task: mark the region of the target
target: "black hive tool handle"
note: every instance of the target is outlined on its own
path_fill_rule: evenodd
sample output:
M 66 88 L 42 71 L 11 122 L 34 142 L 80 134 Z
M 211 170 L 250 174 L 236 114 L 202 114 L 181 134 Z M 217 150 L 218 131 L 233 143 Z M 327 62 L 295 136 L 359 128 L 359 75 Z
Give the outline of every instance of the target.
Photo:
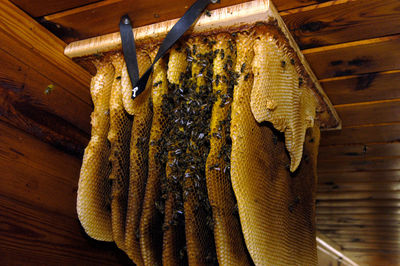
M 134 40 L 131 23 L 128 15 L 122 16 L 120 24 L 120 29 L 122 46 L 128 72 L 133 87 L 132 98 L 136 98 L 141 93 L 145 90 L 146 85 L 154 66 L 157 61 L 165 55 L 165 54 L 192 25 L 202 13 L 208 4 L 220 2 L 216 0 L 197 0 L 185 13 L 167 34 L 160 47 L 152 64 L 143 75 L 139 78 L 136 54 Z M 129 32 L 127 31 L 129 26 Z

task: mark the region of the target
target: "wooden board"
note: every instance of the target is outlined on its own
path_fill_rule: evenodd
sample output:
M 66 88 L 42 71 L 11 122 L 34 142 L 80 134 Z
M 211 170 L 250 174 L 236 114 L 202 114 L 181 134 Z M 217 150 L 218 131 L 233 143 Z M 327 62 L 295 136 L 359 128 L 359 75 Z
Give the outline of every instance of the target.
M 378 124 L 385 123 L 396 123 L 400 122 L 400 99 L 396 99 L 394 100 L 380 101 L 369 103 L 352 104 L 346 105 L 342 105 L 334 106 L 342 120 L 343 128 L 357 126 Z
M 336 1 L 328 1 L 328 2 L 288 11 L 281 14 L 288 27 L 292 32 L 301 49 L 339 43 L 359 40 L 400 33 L 400 12 L 396 12 L 400 7 L 400 3 L 396 0 L 387 0 L 383 1 L 369 0 L 358 0 L 354 1 L 348 0 L 340 0 Z
M 399 69 L 394 71 L 391 71 L 375 73 L 376 72 L 371 73 L 325 79 L 320 81 L 321 84 L 324 90 L 327 94 L 332 103 L 337 105 L 363 102 L 384 100 L 400 98 L 400 73 Z
M 323 79 L 333 77 L 376 72 L 388 71 L 400 68 L 400 49 L 397 48 L 400 46 L 400 35 L 395 35 L 393 36 L 383 37 L 347 43 L 304 50 L 302 50 L 307 60 L 313 68 L 315 73 L 319 79 Z
M 400 182 L 383 182 L 379 180 L 380 181 L 374 182 L 376 183 L 371 182 L 367 183 L 361 182 L 355 183 L 345 182 L 347 183 L 331 182 L 320 183 L 318 187 L 318 193 L 329 192 L 334 191 L 338 192 L 349 191 L 368 191 L 372 190 L 377 191 L 396 191 L 400 190 Z
M 21 11 L 7 1 L 0 5 L 0 38 L 3 45 L 0 48 L 0 84 L 1 120 L 6 121 L 45 141 L 54 145 L 68 152 L 80 155 L 87 143 L 90 130 L 90 115 L 92 107 L 89 91 L 91 76 L 77 64 L 62 54 L 65 44 Z
M 23 59 L 24 63 L 42 74 L 51 80 L 63 85 L 66 90 L 88 104 L 91 104 L 90 94 L 87 87 L 90 83 L 91 75 L 63 54 L 66 44 L 57 38 L 43 27 L 8 1 L 3 1 L 0 7 L 0 38 L 2 42 L 1 48 L 16 58 Z
M 0 119 L 20 128 L 70 153 L 80 155 L 87 144 L 89 137 L 88 132 L 90 132 L 90 120 L 91 106 L 81 101 L 76 96 L 72 95 L 60 85 L 48 79 L 38 72 L 10 55 L 0 48 L 0 58 L 2 58 L 2 64 L 0 64 L 0 111 L 2 115 Z M 52 85 L 51 91 L 47 88 Z
M 0 237 L 0 265 L 52 264 L 54 265 L 59 263 L 73 265 L 81 264 L 96 265 L 118 265 L 118 259 L 125 259 L 119 252 L 117 254 L 114 245 L 103 245 L 90 240 L 83 233 L 76 215 L 76 194 L 80 165 L 80 159 L 67 155 L 21 131 L 0 121 L 0 170 L 2 174 L 0 180 L 0 224 L 4 225 Z
M 392 199 L 396 200 L 400 199 L 400 193 L 397 191 L 377 191 L 372 190 L 368 191 L 358 191 L 354 192 L 354 191 L 339 192 L 335 191 L 329 192 L 325 192 L 317 193 L 317 199 L 320 200 L 344 200 L 348 199 L 352 200 L 355 199 L 362 200 L 369 199 L 373 200 L 377 199 L 381 200 Z
M 365 182 L 365 183 L 382 181 L 383 182 L 400 182 L 400 170 L 382 170 L 380 171 L 371 171 L 349 172 L 319 172 L 318 177 L 319 183 L 327 183 L 336 182 L 340 183 L 355 182 Z
M 379 143 L 394 142 L 400 142 L 400 123 L 396 123 L 394 124 L 388 124 L 370 125 L 359 127 L 348 128 L 344 128 L 339 131 L 329 131 L 321 132 L 320 146 L 334 145 L 357 144 Z
M 378 217 L 370 214 L 360 214 L 346 215 L 336 214 L 334 215 L 319 215 L 316 219 L 318 224 L 326 226 L 331 225 L 337 226 L 341 226 L 341 224 L 348 225 L 371 226 L 400 226 L 400 217 L 392 215 L 379 215 Z
M 363 207 L 400 207 L 400 200 L 394 200 L 390 199 L 392 200 L 317 200 L 316 204 L 317 208 L 328 207 L 350 207 L 354 208 Z
M 184 1 L 184 0 L 158 1 L 154 0 L 130 0 L 126 1 L 118 0 L 106 0 L 86 6 L 69 10 L 44 17 L 46 20 L 69 30 L 62 38 L 67 42 L 101 35 L 118 31 L 118 24 L 121 16 L 127 13 L 133 20 L 134 26 L 137 27 L 181 17 L 195 0 Z M 274 3 L 279 10 L 283 10 L 317 3 L 317 0 L 275 0 Z M 211 10 L 244 2 L 250 0 L 222 0 L 220 4 L 209 5 L 208 9 Z
M 331 172 L 340 172 L 365 171 L 388 170 L 400 170 L 400 157 L 380 157 L 376 158 L 362 159 L 356 160 L 358 159 L 348 160 L 343 160 L 322 161 L 318 162 L 318 174 L 322 173 Z
M 382 144 L 376 144 L 354 145 L 344 145 L 324 146 L 319 149 L 318 161 L 329 160 L 350 159 L 348 160 L 356 159 L 360 159 L 372 157 L 381 157 L 382 155 L 390 157 L 393 156 L 400 156 L 400 143 L 384 143 Z
M 382 214 L 388 214 L 399 215 L 400 213 L 400 208 L 396 207 L 356 207 L 358 208 L 350 207 L 323 207 L 317 206 L 316 210 L 317 214 L 317 215 L 321 215 L 321 216 L 325 214 L 333 215 L 340 214 L 350 214 L 348 215 L 357 214 L 373 214 L 378 216 Z
M 98 1 L 100 0 L 37 0 L 33 1 L 29 0 L 11 0 L 14 4 L 23 10 L 30 15 L 34 17 L 38 17 L 54 13 L 81 6 Z

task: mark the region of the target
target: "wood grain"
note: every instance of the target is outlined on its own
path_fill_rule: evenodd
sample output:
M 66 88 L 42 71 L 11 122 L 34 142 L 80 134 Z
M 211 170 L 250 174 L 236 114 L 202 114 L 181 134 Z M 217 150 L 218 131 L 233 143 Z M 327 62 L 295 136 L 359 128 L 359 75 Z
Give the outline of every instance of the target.
M 300 47 L 304 49 L 308 48 L 372 38 L 400 33 L 400 12 L 398 12 L 400 5 L 399 1 L 395 0 L 375 1 L 377 0 L 363 0 L 349 1 L 337 0 L 315 5 L 283 12 L 281 15 L 288 27 L 291 31 Z
M 384 123 L 396 123 L 400 122 L 400 99 L 382 101 L 362 103 L 358 104 L 340 105 L 334 106 L 342 120 L 342 124 L 343 128 L 350 127 L 366 125 L 370 125 Z
M 0 65 L 0 106 L 1 120 L 6 121 L 67 152 L 78 155 L 83 153 L 83 149 L 87 144 L 89 136 L 87 132 L 90 132 L 90 119 L 91 107 L 63 88 L 61 84 L 58 84 L 48 79 L 38 72 L 12 56 L 5 52 L 0 47 L 0 57 L 3 61 Z M 51 91 L 47 88 L 51 86 Z
M 390 124 L 370 125 L 361 127 L 347 128 L 343 128 L 342 130 L 334 131 L 327 131 L 321 132 L 321 137 L 320 146 L 334 145 L 339 144 L 339 145 L 352 144 L 362 144 L 362 145 L 370 143 L 398 142 L 400 142 L 400 122 L 395 124 Z
M 4 1 L 0 7 L 0 38 L 3 44 L 0 49 L 0 115 L 0 119 L 14 125 L 46 142 L 73 154 L 81 155 L 87 143 L 90 130 L 90 115 L 92 107 L 89 91 L 91 75 L 71 60 L 63 55 L 65 44 L 54 36 L 8 1 Z
M 127 13 L 134 19 L 134 27 L 137 27 L 181 17 L 195 0 L 184 1 L 184 0 L 158 1 L 152 0 L 130 0 L 126 1 L 118 0 L 106 0 L 100 2 L 54 14 L 44 18 L 48 21 L 57 24 L 59 27 L 67 29 L 61 37 L 64 41 L 68 42 L 119 31 L 118 24 L 121 16 Z M 278 10 L 284 10 L 314 4 L 322 0 L 276 0 L 272 2 L 276 5 Z M 222 0 L 220 4 L 209 5 L 207 9 L 211 10 L 244 2 L 250 0 Z
M 33 17 L 38 17 L 54 13 L 81 6 L 98 1 L 100 0 L 37 0 L 33 1 L 29 0 L 11 0 L 14 4 L 20 8 Z
M 318 206 L 316 209 L 317 215 L 322 215 L 327 214 L 331 215 L 342 214 L 350 215 L 355 214 L 373 214 L 378 216 L 382 214 L 395 215 L 399 215 L 400 213 L 400 208 L 396 207 L 356 207 L 358 208 L 350 207 L 322 207 Z
M 350 207 L 354 208 L 363 207 L 400 207 L 400 200 L 317 200 L 316 204 L 317 208 L 328 207 Z
M 352 249 L 350 252 L 350 249 L 347 249 L 347 253 L 350 256 L 361 265 L 398 265 L 400 261 L 400 255 L 396 254 L 398 252 L 381 251 L 377 251 L 372 249 L 362 250 Z
M 1 226 L 0 243 L 0 265 L 41 264 L 54 265 L 59 263 L 63 265 L 80 264 L 97 265 L 101 264 L 110 265 L 118 264 L 117 254 L 113 245 L 102 245 L 89 240 L 83 233 L 76 215 L 76 192 L 80 166 L 80 160 L 57 150 L 51 146 L 42 142 L 19 130 L 0 121 L 0 170 L 2 174 L 0 180 L 0 222 Z
M 358 191 L 354 192 L 354 191 L 339 192 L 335 191 L 329 192 L 325 192 L 317 193 L 317 199 L 320 200 L 343 200 L 347 199 L 351 200 L 355 199 L 362 200 L 368 199 L 375 200 L 375 199 L 379 200 L 383 200 L 392 199 L 396 200 L 400 199 L 400 193 L 397 191 L 375 191 L 371 190 L 369 191 Z
M 50 80 L 54 81 L 58 84 L 62 84 L 64 88 L 84 102 L 90 105 L 91 101 L 88 87 L 90 83 L 91 77 L 85 70 L 63 54 L 66 44 L 53 35 L 42 26 L 8 1 L 2 1 L 0 8 L 0 38 L 2 42 L 1 48 L 9 54 L 16 58 L 23 59 L 24 63 L 37 71 Z
M 318 162 L 318 174 L 329 172 L 348 172 L 365 171 L 388 170 L 400 170 L 400 157 L 379 157 L 375 158 L 362 159 L 344 160 L 340 160 L 322 161 Z
M 382 170 L 380 171 L 373 171 L 351 172 L 322 172 L 318 173 L 319 183 L 337 182 L 339 183 L 354 182 L 365 182 L 365 183 L 382 181 L 383 182 L 400 182 L 400 170 Z
M 400 143 L 384 143 L 382 144 L 376 144 L 354 145 L 340 145 L 326 146 L 320 147 L 319 152 L 318 160 L 321 161 L 325 160 L 329 160 L 350 159 L 348 160 L 357 159 L 362 159 L 371 157 L 396 156 L 400 156 Z
M 119 21 L 122 15 L 127 14 L 133 19 L 133 26 L 138 27 L 159 22 L 181 17 L 188 8 L 195 2 L 194 0 L 184 1 L 180 0 L 162 1 L 136 1 L 130 0 L 126 1 L 118 0 L 106 0 L 86 6 L 58 13 L 45 17 L 46 20 L 55 23 L 61 27 L 71 29 L 73 33 L 69 36 L 63 36 L 63 41 L 70 42 L 77 39 L 83 39 L 115 32 L 119 32 Z M 225 0 L 218 4 L 211 5 L 207 8 L 211 10 L 248 1 L 249 0 Z
M 390 36 L 347 43 L 303 50 L 303 53 L 319 79 L 324 79 L 333 77 L 367 73 L 388 71 L 396 69 L 400 69 L 400 49 L 397 48 L 400 46 L 400 35 L 393 35 L 395 36 Z
M 393 226 L 395 227 L 400 225 L 400 217 L 388 214 L 389 215 L 381 215 L 377 216 L 369 214 L 355 214 L 351 215 L 345 214 L 336 214 L 334 215 L 318 215 L 316 218 L 317 224 L 325 226 L 331 225 L 334 226 L 339 226 L 343 225 L 347 226 L 351 225 L 352 226 L 357 225 L 362 227 L 365 226 Z
M 371 73 L 341 77 L 319 80 L 324 90 L 327 94 L 332 103 L 336 105 L 371 101 L 375 101 L 400 98 L 400 71 L 396 70 L 397 71 L 391 71 L 375 73 Z
M 363 182 L 354 183 L 350 182 L 343 183 L 335 182 L 328 182 L 320 183 L 318 187 L 318 192 L 332 192 L 355 191 L 368 191 L 372 190 L 377 191 L 400 191 L 400 182 L 386 182 L 379 180 L 374 183 L 372 182 L 365 183 Z

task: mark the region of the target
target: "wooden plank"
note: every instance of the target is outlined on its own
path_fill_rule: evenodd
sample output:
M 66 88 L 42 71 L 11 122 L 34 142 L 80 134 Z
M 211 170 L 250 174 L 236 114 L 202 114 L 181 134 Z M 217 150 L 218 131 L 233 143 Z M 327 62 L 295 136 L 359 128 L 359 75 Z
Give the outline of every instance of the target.
M 321 185 L 321 183 L 339 183 L 343 184 L 344 183 L 361 182 L 365 183 L 372 182 L 372 183 L 379 182 L 400 182 L 400 171 L 396 170 L 383 170 L 381 171 L 374 171 L 352 172 L 320 172 L 318 175 L 318 181 Z
M 332 215 L 339 214 L 346 214 L 350 215 L 355 214 L 373 214 L 378 216 L 382 214 L 391 214 L 400 215 L 400 208 L 396 207 L 361 207 L 357 206 L 351 207 L 323 207 L 317 206 L 316 210 L 317 214 L 317 215 L 332 214 Z
M 354 243 L 348 242 L 339 242 L 339 240 L 335 240 L 342 246 L 343 250 L 354 249 L 379 249 L 383 251 L 383 252 L 388 251 L 396 252 L 400 252 L 400 247 L 398 243 L 375 243 L 367 242 L 369 243 L 355 242 Z
M 282 11 L 297 8 L 312 5 L 318 3 L 328 2 L 330 0 L 272 0 L 273 3 L 277 9 L 277 10 Z
M 345 192 L 327 192 L 317 193 L 317 199 L 320 200 L 354 200 L 356 199 L 361 200 L 372 199 L 370 200 L 392 199 L 396 200 L 400 199 L 400 193 L 397 191 L 358 191 L 354 192 L 352 191 L 349 191 Z
M 59 27 L 68 29 L 63 37 L 63 41 L 70 42 L 79 39 L 83 39 L 119 31 L 118 24 L 121 16 L 127 13 L 133 19 L 134 27 L 137 27 L 181 17 L 188 8 L 195 0 L 186 1 L 182 0 L 159 1 L 139 0 L 106 0 L 100 2 L 54 14 L 49 16 L 45 16 L 46 20 L 56 24 Z M 319 0 L 275 0 L 274 3 L 279 10 L 283 10 L 313 4 L 319 2 Z M 208 9 L 211 10 L 244 2 L 250 0 L 222 0 L 220 4 L 209 5 Z
M 400 220 L 396 219 L 381 219 L 377 217 L 375 219 L 369 218 L 355 217 L 355 215 L 336 215 L 332 216 L 316 216 L 316 225 L 343 227 L 344 226 L 364 226 L 368 227 L 369 226 L 392 227 L 396 227 L 400 226 Z
M 318 174 L 328 172 L 341 172 L 362 171 L 366 171 L 389 170 L 400 170 L 400 157 L 379 157 L 375 158 L 346 160 L 318 161 Z
M 329 160 L 350 159 L 350 160 L 354 158 L 358 159 L 360 158 L 377 157 L 396 156 L 400 156 L 400 143 L 385 143 L 381 144 L 377 144 L 355 145 L 344 145 L 326 146 L 320 147 L 318 157 L 318 161 Z
M 337 261 L 337 264 L 333 264 L 339 266 L 343 264 L 345 265 L 349 265 L 343 261 L 349 262 L 349 260 L 353 260 L 353 257 L 352 257 L 340 248 L 342 247 L 337 244 L 337 243 L 325 235 L 318 231 L 316 232 L 317 238 L 317 247 L 318 251 L 324 251 L 325 255 L 329 254 L 329 256 L 339 259 L 337 256 L 339 254 L 332 252 L 331 248 L 337 251 L 338 251 L 343 255 L 347 257 L 348 258 L 340 258 L 340 261 Z M 321 265 L 320 257 L 318 257 L 318 265 Z M 328 245 L 331 249 L 327 248 Z M 324 265 L 326 264 L 321 264 Z
M 119 21 L 122 15 L 127 14 L 133 19 L 133 26 L 137 27 L 181 17 L 195 0 L 185 1 L 180 0 L 160 1 L 138 1 L 106 0 L 86 6 L 54 14 L 49 16 L 45 16 L 45 20 L 55 23 L 61 27 L 70 29 L 73 33 L 68 36 L 64 36 L 63 39 L 68 42 L 78 39 L 83 39 L 119 31 Z M 210 10 L 240 3 L 248 1 L 249 0 L 225 0 L 218 4 L 208 6 Z
M 347 249 L 347 253 L 350 256 L 361 265 L 399 265 L 400 263 L 400 256 L 396 251 L 392 252 L 384 251 L 384 250 L 362 249 L 363 250 L 355 249 Z
M 90 119 L 91 107 L 63 88 L 62 84 L 58 84 L 48 79 L 38 72 L 12 56 L 5 52 L 0 47 L 0 57 L 3 61 L 0 65 L 0 106 L 1 120 L 6 121 L 67 152 L 79 155 L 83 153 L 83 149 L 87 144 L 89 136 L 86 132 L 90 132 Z M 53 90 L 49 91 L 47 86 L 52 86 Z
M 328 235 L 326 234 L 347 235 L 365 235 L 370 237 L 375 236 L 390 236 L 388 235 L 396 236 L 398 239 L 400 236 L 400 228 L 397 228 L 372 226 L 360 228 L 356 227 L 357 228 L 342 227 L 338 226 L 334 227 L 320 226 L 317 230 L 322 233 Z
M 367 73 L 388 71 L 396 69 L 400 69 L 400 49 L 397 48 L 400 46 L 400 35 L 393 35 L 395 36 L 390 36 L 347 43 L 303 50 L 303 53 L 319 79 L 324 79 L 333 77 Z
M 396 191 L 400 190 L 400 182 L 384 182 L 380 180 L 376 180 L 376 182 L 356 182 L 352 183 L 348 182 L 344 183 L 336 182 L 330 181 L 332 182 L 320 182 L 318 185 L 318 192 L 324 193 L 322 192 L 338 191 L 342 192 L 347 191 L 367 191 L 371 190 L 378 191 Z
M 320 148 L 324 147 L 322 146 L 341 144 L 366 144 L 371 143 L 394 142 L 400 142 L 400 122 L 395 124 L 389 124 L 369 125 L 361 126 L 363 127 L 343 128 L 342 130 L 330 131 L 325 131 L 321 132 Z
M 371 38 L 400 33 L 400 3 L 396 0 L 387 0 L 383 1 L 369 0 L 359 0 L 355 1 L 349 0 L 338 0 L 287 11 L 281 14 L 288 28 L 292 31 L 295 38 L 301 48 L 307 48 Z
M 85 264 L 92 265 L 117 265 L 118 261 L 114 245 L 102 245 L 88 239 L 82 231 L 76 213 L 76 193 L 80 164 L 80 160 L 75 157 L 67 155 L 21 131 L 0 121 L 0 170 L 1 174 L 0 183 L 0 222 L 3 231 L 0 235 L 0 265 L 23 265 L 27 264 L 42 265 L 56 264 L 69 265 Z
M 99 1 L 100 0 L 37 0 L 33 1 L 29 0 L 11 0 L 14 4 L 20 8 L 33 17 L 38 17 L 54 13 L 81 6 L 91 3 Z
M 360 243 L 367 244 L 365 243 L 388 245 L 393 246 L 400 245 L 399 240 L 400 235 L 398 234 L 376 235 L 368 235 L 361 233 L 345 234 L 325 233 L 325 235 L 335 241 L 339 241 L 342 243 Z
M 335 106 L 335 108 L 339 115 L 342 120 L 343 127 L 352 127 L 356 126 L 376 124 L 383 123 L 393 123 L 400 122 L 400 98 L 395 100 L 390 100 L 378 102 L 366 103 L 354 104 Z
M 4 1 L 0 6 L 0 39 L 2 44 L 0 52 L 0 106 L 1 119 L 8 122 L 33 135 L 66 151 L 76 154 L 81 154 L 83 149 L 87 142 L 90 129 L 90 114 L 92 106 L 89 90 L 91 75 L 71 60 L 63 55 L 65 44 L 8 1 Z
M 336 105 L 371 101 L 375 101 L 400 98 L 400 73 L 399 69 L 394 71 L 391 71 L 375 73 L 371 73 L 341 77 L 332 78 L 320 80 L 320 82 L 332 103 Z
M 355 208 L 364 207 L 400 207 L 400 200 L 392 200 L 394 199 L 386 200 L 349 200 L 346 199 L 342 200 L 317 200 L 316 203 L 317 208 L 330 207 L 351 207 Z
M 64 88 L 84 102 L 91 105 L 91 101 L 88 88 L 90 83 L 91 77 L 85 70 L 63 54 L 66 44 L 52 34 L 30 17 L 8 1 L 3 1 L 0 7 L 0 39 L 2 43 L 2 49 L 16 58 L 23 58 L 25 64 L 34 69 L 50 80 L 54 81 L 58 84 L 62 84 Z
M 0 165 L 2 169 L 2 176 L 0 186 L 1 195 L 21 201 L 25 202 L 29 202 L 34 205 L 41 206 L 47 210 L 72 217 L 76 217 L 74 204 L 78 181 L 81 162 L 79 158 L 74 158 L 62 152 L 56 150 L 52 147 L 26 134 L 21 133 L 13 127 L 6 124 L 0 121 Z
M 120 265 L 121 261 L 124 261 L 124 265 L 132 265 L 123 253 L 117 249 L 113 243 L 97 243 L 85 236 L 76 218 L 74 219 L 46 211 L 45 209 L 41 210 L 39 206 L 33 206 L 19 201 L 4 197 L 0 194 L 0 222 L 3 226 L 0 236 L 0 264 L 3 265 L 106 265 Z

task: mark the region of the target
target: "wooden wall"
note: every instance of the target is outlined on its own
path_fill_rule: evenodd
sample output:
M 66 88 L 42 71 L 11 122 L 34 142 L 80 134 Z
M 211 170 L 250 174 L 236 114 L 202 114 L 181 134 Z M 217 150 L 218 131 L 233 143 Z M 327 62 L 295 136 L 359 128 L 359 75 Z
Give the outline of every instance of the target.
M 126 265 L 130 263 L 126 256 L 119 251 L 114 244 L 103 243 L 89 239 L 81 227 L 76 214 L 76 194 L 83 149 L 87 143 L 90 130 L 90 115 L 92 107 L 88 88 L 91 76 L 78 65 L 63 55 L 64 43 L 19 9 L 6 0 L 0 4 L 0 184 L 0 265 Z

